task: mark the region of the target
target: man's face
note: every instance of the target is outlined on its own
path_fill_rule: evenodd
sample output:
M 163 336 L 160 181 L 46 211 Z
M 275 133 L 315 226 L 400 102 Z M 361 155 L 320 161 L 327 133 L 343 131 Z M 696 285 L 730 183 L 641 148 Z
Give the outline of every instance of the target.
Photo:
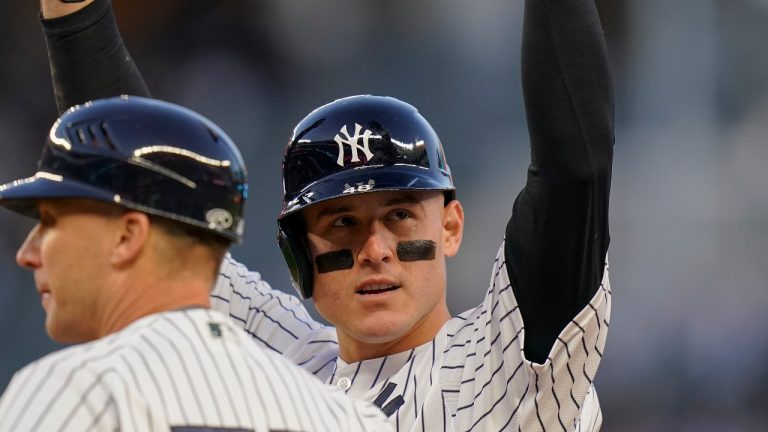
M 367 358 L 400 351 L 430 341 L 449 317 L 445 300 L 446 282 L 445 256 L 454 256 L 459 247 L 463 225 L 463 213 L 457 200 L 445 207 L 443 194 L 439 192 L 411 191 L 384 191 L 334 199 L 314 205 L 303 211 L 311 253 L 314 263 L 314 303 L 319 313 L 338 328 L 342 356 Z
M 35 284 L 46 313 L 46 331 L 53 340 L 65 343 L 83 342 L 97 338 L 97 325 L 100 321 L 105 290 L 108 262 L 109 224 L 115 220 L 97 211 L 91 202 L 80 200 L 41 200 L 38 205 L 40 221 L 31 231 L 17 253 L 17 264 L 33 271 Z

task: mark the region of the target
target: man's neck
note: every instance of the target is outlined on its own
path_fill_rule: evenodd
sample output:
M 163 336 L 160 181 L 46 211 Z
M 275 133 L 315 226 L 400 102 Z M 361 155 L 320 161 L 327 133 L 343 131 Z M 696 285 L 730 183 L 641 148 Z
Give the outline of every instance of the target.
M 394 340 L 378 343 L 365 342 L 354 338 L 337 329 L 337 334 L 341 359 L 350 364 L 366 360 L 388 356 L 415 348 L 433 340 L 440 330 L 452 317 L 444 304 L 412 328 L 409 332 Z
M 179 279 L 171 281 L 158 280 L 150 281 L 145 279 L 144 281 L 138 281 L 131 284 L 121 283 L 122 287 L 114 290 L 115 296 L 106 307 L 99 327 L 100 337 L 119 331 L 137 320 L 146 316 L 162 312 L 194 307 L 210 308 L 210 302 L 209 298 L 212 281 L 202 280 L 189 280 Z

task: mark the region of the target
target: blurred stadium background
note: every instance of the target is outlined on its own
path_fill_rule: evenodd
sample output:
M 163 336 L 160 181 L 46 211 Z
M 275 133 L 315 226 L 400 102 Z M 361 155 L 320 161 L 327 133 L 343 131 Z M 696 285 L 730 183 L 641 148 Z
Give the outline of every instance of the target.
M 768 56 L 763 45 L 768 38 L 768 0 L 598 0 L 614 67 L 617 92 L 617 129 L 611 209 L 612 244 L 609 252 L 615 301 L 608 343 L 596 382 L 608 431 L 762 431 L 768 429 L 768 197 L 768 79 Z M 308 110 L 336 98 L 361 93 L 392 95 L 414 104 L 433 124 L 442 138 L 467 215 L 467 230 L 461 254 L 449 262 L 449 301 L 454 314 L 474 306 L 482 296 L 513 200 L 524 181 L 529 154 L 519 72 L 522 0 L 428 0 L 400 1 L 370 0 L 281 1 L 113 0 L 123 34 L 155 97 L 186 105 L 214 119 L 239 143 L 249 167 L 252 188 L 245 245 L 236 247 L 233 254 L 280 289 L 289 289 L 287 274 L 274 240 L 275 218 L 280 206 L 280 157 L 292 127 Z M 11 0 L 0 3 L 3 24 L 0 28 L 0 183 L 32 173 L 46 132 L 56 116 L 36 1 Z M 14 370 L 59 346 L 48 341 L 43 329 L 43 315 L 30 274 L 15 267 L 14 253 L 33 223 L 0 211 L 0 390 L 5 388 Z

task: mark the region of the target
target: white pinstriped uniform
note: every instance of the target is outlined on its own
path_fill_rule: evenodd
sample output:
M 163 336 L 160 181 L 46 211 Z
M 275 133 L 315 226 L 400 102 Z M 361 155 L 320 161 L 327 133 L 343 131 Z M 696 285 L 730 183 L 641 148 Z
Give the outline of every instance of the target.
M 378 408 L 345 397 L 342 392 L 330 389 L 310 375 L 271 352 L 261 349 L 225 315 L 205 308 L 160 313 L 142 318 L 119 332 L 93 342 L 75 346 L 49 355 L 27 366 L 16 374 L 0 402 L 0 431 L 115 431 L 282 431 L 391 431 Z
M 331 385 L 345 390 L 350 396 L 372 402 L 382 408 L 398 431 L 502 431 L 575 430 L 584 432 L 600 430 L 602 418 L 592 381 L 602 356 L 610 316 L 611 294 L 607 264 L 600 287 L 591 301 L 560 334 L 544 364 L 535 364 L 525 359 L 522 350 L 525 334 L 521 316 L 509 282 L 502 245 L 494 262 L 491 283 L 481 304 L 447 322 L 431 342 L 402 353 L 347 365 L 338 356 L 338 345 L 335 330 L 313 321 L 297 298 L 272 289 L 258 276 L 227 256 L 222 266 L 221 273 L 212 297 L 214 307 L 228 313 L 246 329 L 259 343 L 284 355 Z

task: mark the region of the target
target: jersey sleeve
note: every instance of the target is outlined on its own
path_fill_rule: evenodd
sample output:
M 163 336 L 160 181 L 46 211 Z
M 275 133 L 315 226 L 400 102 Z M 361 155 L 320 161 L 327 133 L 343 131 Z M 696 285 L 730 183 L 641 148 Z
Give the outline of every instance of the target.
M 46 42 L 53 87 L 59 113 L 74 105 L 98 98 L 110 97 L 124 94 L 149 97 L 150 93 L 139 71 L 125 46 L 116 24 L 110 0 L 95 0 L 93 3 L 72 14 L 53 19 L 40 19 Z
M 523 349 L 527 332 L 506 271 L 507 260 L 502 246 L 495 261 L 490 286 L 482 305 L 457 317 L 448 333 L 449 339 L 443 371 L 446 382 L 450 381 L 446 398 L 454 391 L 458 393 L 454 415 L 461 430 L 511 430 L 536 431 L 549 430 L 586 431 L 598 430 L 602 416 L 592 383 L 601 360 L 607 334 L 611 308 L 611 294 L 607 269 L 597 291 L 584 308 L 572 317 L 559 334 L 543 362 L 533 361 L 527 358 Z
M 228 315 L 262 346 L 278 353 L 283 354 L 292 349 L 309 334 L 324 326 L 312 318 L 298 297 L 273 289 L 266 281 L 262 280 L 260 274 L 250 270 L 227 254 L 222 263 L 217 281 L 211 296 L 211 307 Z
M 0 432 L 35 430 L 83 431 L 81 430 L 108 431 L 116 430 L 119 426 L 114 401 L 106 387 L 102 385 L 103 376 L 92 374 L 89 370 L 69 368 L 59 368 L 50 362 L 42 360 L 28 366 L 17 372 L 0 400 Z
M 531 146 L 531 160 L 524 188 L 515 200 L 512 216 L 507 226 L 505 247 L 506 267 L 525 325 L 525 353 L 530 360 L 542 363 L 565 326 L 587 305 L 597 292 L 603 277 L 609 240 L 608 225 L 608 205 L 614 136 L 613 129 L 613 85 L 601 23 L 593 0 L 526 0 L 525 5 L 522 56 L 523 91 Z

